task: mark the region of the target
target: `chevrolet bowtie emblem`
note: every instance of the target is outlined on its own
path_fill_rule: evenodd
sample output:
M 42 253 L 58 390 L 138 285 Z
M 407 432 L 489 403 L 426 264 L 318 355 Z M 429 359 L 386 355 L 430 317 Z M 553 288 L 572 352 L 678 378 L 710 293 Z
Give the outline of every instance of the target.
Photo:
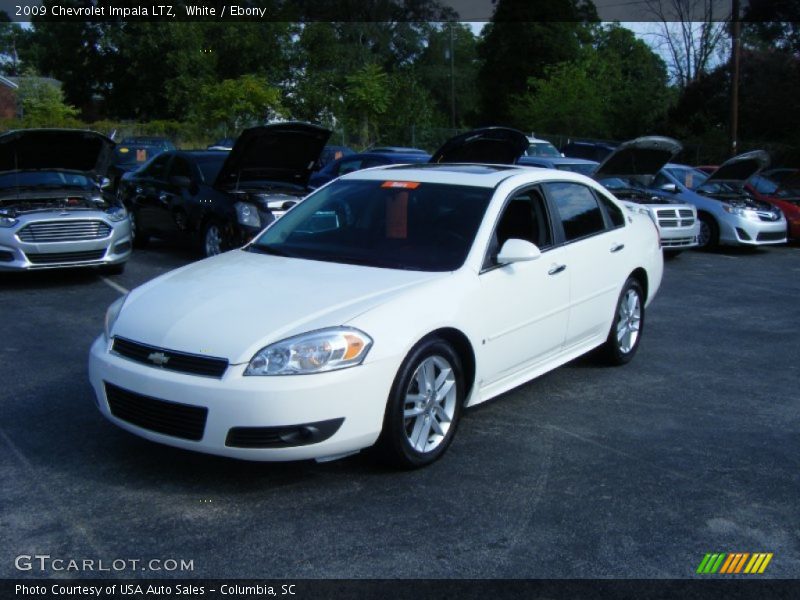
M 159 366 L 163 366 L 169 362 L 170 358 L 162 352 L 153 352 L 147 356 L 147 360 Z

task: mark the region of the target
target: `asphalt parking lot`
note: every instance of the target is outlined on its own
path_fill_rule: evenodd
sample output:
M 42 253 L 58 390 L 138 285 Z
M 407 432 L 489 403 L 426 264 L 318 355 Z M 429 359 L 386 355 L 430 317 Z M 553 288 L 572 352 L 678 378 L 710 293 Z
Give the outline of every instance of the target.
M 0 398 L 0 577 L 38 577 L 55 573 L 18 572 L 13 561 L 20 554 L 46 554 L 67 559 L 192 559 L 194 571 L 170 575 L 196 577 L 323 578 L 690 578 L 706 552 L 774 552 L 764 577 L 800 577 L 800 343 L 800 247 L 778 247 L 754 251 L 689 252 L 667 263 L 662 290 L 649 309 L 641 351 L 630 366 L 608 369 L 583 358 L 469 412 L 446 458 L 416 473 L 389 471 L 362 454 L 332 463 L 246 463 L 185 452 L 138 439 L 105 421 L 96 410 L 85 370 L 89 346 L 102 329 L 105 309 L 121 292 L 195 258 L 188 250 L 156 244 L 135 254 L 125 273 L 106 280 L 88 270 L 0 275 L 0 359 L 4 367 Z

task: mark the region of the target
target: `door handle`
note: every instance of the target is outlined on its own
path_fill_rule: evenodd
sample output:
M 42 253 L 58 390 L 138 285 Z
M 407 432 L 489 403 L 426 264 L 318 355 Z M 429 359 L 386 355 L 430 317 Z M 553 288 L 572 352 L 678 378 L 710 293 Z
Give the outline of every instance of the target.
M 615 244 L 610 248 L 610 252 L 614 253 L 624 249 L 625 245 L 623 244 Z
M 567 267 L 564 263 L 560 265 L 554 265 L 548 270 L 548 274 L 551 275 L 555 275 L 564 271 Z
M 167 202 L 169 198 L 169 195 L 164 192 L 161 192 L 158 196 L 159 201 L 163 202 Z

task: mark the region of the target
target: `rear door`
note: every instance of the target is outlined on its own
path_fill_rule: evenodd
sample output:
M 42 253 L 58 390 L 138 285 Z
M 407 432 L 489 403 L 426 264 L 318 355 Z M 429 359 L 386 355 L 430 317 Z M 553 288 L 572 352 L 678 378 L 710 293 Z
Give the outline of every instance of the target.
M 570 274 L 570 302 L 569 321 L 566 332 L 565 349 L 582 345 L 595 338 L 605 338 L 609 330 L 621 288 L 628 275 L 627 270 L 629 262 L 627 256 L 633 249 L 626 247 L 626 231 L 624 215 L 621 209 L 603 194 L 583 183 L 566 182 L 550 182 L 543 185 L 552 211 L 556 216 L 557 235 L 563 238 L 563 261 Z
M 166 183 L 166 176 L 168 164 L 172 158 L 172 153 L 163 153 L 158 156 L 138 174 L 137 179 L 133 187 L 133 202 L 136 212 L 138 227 L 143 231 L 161 231 L 162 211 L 160 206 L 159 195 Z

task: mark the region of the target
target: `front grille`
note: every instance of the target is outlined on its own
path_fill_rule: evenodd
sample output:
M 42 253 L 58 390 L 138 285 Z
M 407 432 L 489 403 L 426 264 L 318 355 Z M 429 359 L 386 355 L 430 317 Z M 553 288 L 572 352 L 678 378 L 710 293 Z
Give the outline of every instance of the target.
M 693 225 L 695 221 L 693 213 L 691 209 L 660 209 L 656 210 L 659 226 L 663 228 L 688 227 Z
M 218 378 L 222 377 L 228 366 L 228 359 L 204 356 L 168 350 L 132 341 L 119 337 L 114 337 L 113 351 L 121 356 L 140 363 L 173 371 Z
M 780 241 L 786 238 L 786 232 L 762 232 L 757 235 L 757 241 Z
M 37 243 L 83 241 L 101 239 L 108 237 L 112 230 L 110 226 L 101 220 L 70 220 L 68 221 L 53 221 L 32 223 L 22 228 L 17 234 L 20 241 Z
M 188 405 L 154 398 L 129 391 L 104 381 L 106 395 L 112 415 L 122 420 L 142 428 L 159 433 L 188 440 L 199 441 L 203 436 L 208 412 L 207 408 Z
M 94 261 L 102 259 L 106 253 L 106 249 L 78 252 L 50 253 L 25 253 L 30 263 L 39 264 L 76 263 L 90 261 Z
M 695 243 L 695 238 L 691 237 L 687 237 L 683 238 L 675 238 L 666 240 L 662 239 L 661 242 L 662 247 L 679 247 L 684 246 L 691 245 Z

